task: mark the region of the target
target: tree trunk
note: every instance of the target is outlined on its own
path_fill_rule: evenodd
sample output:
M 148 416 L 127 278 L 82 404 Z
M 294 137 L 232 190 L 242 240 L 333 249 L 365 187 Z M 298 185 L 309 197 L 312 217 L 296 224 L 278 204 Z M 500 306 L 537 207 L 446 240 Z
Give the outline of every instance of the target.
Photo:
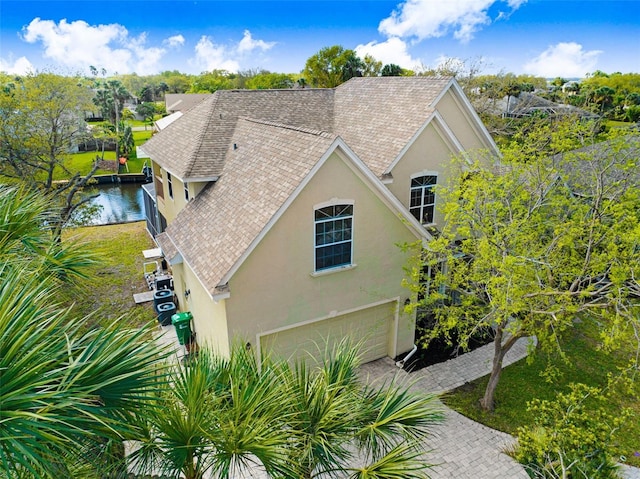
M 493 411 L 495 407 L 495 399 L 494 401 L 495 391 L 501 375 L 503 359 L 506 354 L 519 338 L 515 336 L 510 336 L 504 343 L 502 343 L 504 336 L 504 329 L 502 326 L 498 326 L 496 330 L 496 335 L 494 341 L 494 353 L 492 371 L 483 397 L 480 401 L 480 404 L 483 409 L 489 411 Z

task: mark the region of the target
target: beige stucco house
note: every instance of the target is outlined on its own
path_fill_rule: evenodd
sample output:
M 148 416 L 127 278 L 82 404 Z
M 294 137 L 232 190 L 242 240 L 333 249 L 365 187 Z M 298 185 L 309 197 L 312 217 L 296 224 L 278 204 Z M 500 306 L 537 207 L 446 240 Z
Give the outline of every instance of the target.
M 415 317 L 402 311 L 409 293 L 401 284 L 408 259 L 397 244 L 431 239 L 428 228 L 442 221 L 432 186 L 443 181 L 451 155 L 474 149 L 498 149 L 454 79 L 434 77 L 385 77 L 381 78 L 355 78 L 333 89 L 251 90 L 218 91 L 187 111 L 143 146 L 153 163 L 155 196 L 152 232 L 172 270 L 180 311 L 191 311 L 199 345 L 207 344 L 226 354 L 236 338 L 249 343 L 257 351 L 292 356 L 312 354 L 346 335 L 365 342 L 364 360 L 398 356 L 413 348 Z

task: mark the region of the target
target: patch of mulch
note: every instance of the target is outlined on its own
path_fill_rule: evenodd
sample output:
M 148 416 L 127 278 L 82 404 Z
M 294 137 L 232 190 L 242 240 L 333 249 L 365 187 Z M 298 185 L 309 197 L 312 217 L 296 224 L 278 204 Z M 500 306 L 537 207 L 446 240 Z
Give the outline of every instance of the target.
M 493 342 L 494 334 L 491 328 L 484 328 L 476 333 L 469 339 L 467 347 L 463 350 L 459 345 L 456 334 L 452 334 L 451 342 L 439 337 L 432 339 L 426 347 L 422 347 L 418 342 L 418 351 L 404 364 L 404 369 L 409 372 L 417 371 L 431 365 L 443 362 L 456 357 L 464 353 Z M 429 320 L 418 320 L 418 335 L 421 328 L 424 330 Z M 394 359 L 397 361 L 403 359 L 406 355 L 406 353 Z
M 98 165 L 98 169 L 110 171 L 118 172 L 118 162 L 115 160 L 105 160 L 99 159 L 95 161 Z

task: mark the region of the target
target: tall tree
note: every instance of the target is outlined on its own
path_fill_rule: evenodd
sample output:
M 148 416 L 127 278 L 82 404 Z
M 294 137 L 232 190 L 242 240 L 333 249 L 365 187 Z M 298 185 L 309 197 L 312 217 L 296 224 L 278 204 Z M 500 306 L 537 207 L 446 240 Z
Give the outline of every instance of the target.
M 362 60 L 362 64 L 363 66 L 362 71 L 362 75 L 366 77 L 371 77 L 380 76 L 383 66 L 382 62 L 377 60 L 371 55 L 367 54 Z
M 303 73 L 306 83 L 318 88 L 334 88 L 345 81 L 353 76 L 357 76 L 357 72 L 361 65 L 357 61 L 361 61 L 352 50 L 345 49 L 339 45 L 322 48 L 322 49 L 307 59 Z
M 8 182 L 20 182 L 32 190 L 39 190 L 49 198 L 51 206 L 57 208 L 58 216 L 47 223 L 58 239 L 64 225 L 68 222 L 75 210 L 91 199 L 81 191 L 95 171 L 95 168 L 86 175 L 68 169 L 64 160 L 88 130 L 83 115 L 92 108 L 91 103 L 92 92 L 80 84 L 82 79 L 46 73 L 28 75 L 0 90 L 0 176 Z M 67 182 L 56 182 L 63 177 L 69 178 Z
M 115 132 L 117 138 L 116 143 L 116 158 L 120 158 L 120 149 L 121 135 L 123 131 L 121 120 L 125 101 L 131 97 L 131 95 L 120 81 L 115 79 L 97 82 L 97 90 L 93 100 L 94 104 L 100 108 L 103 117 L 109 121 L 114 126 Z
M 294 83 L 292 76 L 293 75 L 281 73 L 272 73 L 267 71 L 263 71 L 247 79 L 245 83 L 245 88 L 250 89 L 287 89 L 293 87 Z
M 385 64 L 381 71 L 381 76 L 402 76 L 403 72 L 403 69 L 399 66 L 395 64 Z
M 536 129 L 506 150 L 500 165 L 493 158 L 471 164 L 461 159 L 454 164 L 450 184 L 436 191 L 446 218 L 439 235 L 422 254 L 422 261 L 414 267 L 416 306 L 429 308 L 434 316 L 435 327 L 428 337 L 458 331 L 463 343 L 480 327 L 491 327 L 495 331 L 493 369 L 481 404 L 486 409 L 493 409 L 495 390 L 499 380 L 504 356 L 519 338 L 535 335 L 543 348 L 551 348 L 561 343 L 563 332 L 576 325 L 576 321 L 600 321 L 603 336 L 609 333 L 608 345 L 614 345 L 616 334 L 624 332 L 639 335 L 640 257 L 640 182 L 638 156 L 640 141 L 637 136 L 629 135 L 598 143 L 586 125 L 570 121 Z M 575 151 L 575 144 L 586 145 Z M 430 267 L 425 275 L 423 264 Z

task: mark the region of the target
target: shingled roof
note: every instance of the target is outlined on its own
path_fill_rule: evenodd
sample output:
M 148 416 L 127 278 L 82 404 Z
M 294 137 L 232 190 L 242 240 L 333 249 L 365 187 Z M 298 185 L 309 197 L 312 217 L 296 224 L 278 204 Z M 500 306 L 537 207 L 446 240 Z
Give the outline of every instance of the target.
M 229 143 L 239 117 L 245 117 L 331 132 L 343 138 L 346 142 L 377 176 L 381 176 L 407 143 L 417 132 L 434 111 L 434 103 L 453 81 L 447 77 L 368 77 L 352 79 L 334 89 L 248 90 L 220 90 L 197 105 L 145 144 L 142 149 L 158 164 L 184 181 L 215 179 L 222 174 Z
M 250 246 L 335 140 L 335 135 L 311 129 L 302 129 L 276 123 L 252 119 L 239 118 L 232 136 L 233 142 L 226 153 L 225 172 L 215 184 L 211 185 L 198 195 L 197 200 L 190 202 L 157 240 L 170 262 L 178 252 L 213 296 L 218 292 L 224 277 Z
M 451 84 L 453 79 L 434 77 L 355 78 L 334 89 L 251 90 L 221 90 L 202 101 L 146 143 L 142 149 L 157 163 L 183 181 L 216 180 L 187 205 L 161 235 L 156 238 L 165 255 L 170 261 L 180 257 L 189 265 L 212 296 L 223 292 L 225 280 L 295 191 L 335 141 L 344 142 L 376 176 L 381 176 L 435 111 L 435 103 Z
M 219 177 L 222 173 L 227 152 L 238 118 L 246 117 L 292 125 L 297 127 L 328 131 L 332 131 L 334 89 L 292 89 L 290 90 L 220 90 L 204 100 L 166 128 L 163 132 L 152 137 L 142 148 L 155 162 L 182 180 L 209 180 Z
M 368 78 L 364 77 L 352 79 L 336 88 L 334 132 L 341 137 L 376 175 L 380 177 L 435 110 L 435 102 L 452 81 L 450 77 L 390 77 Z

